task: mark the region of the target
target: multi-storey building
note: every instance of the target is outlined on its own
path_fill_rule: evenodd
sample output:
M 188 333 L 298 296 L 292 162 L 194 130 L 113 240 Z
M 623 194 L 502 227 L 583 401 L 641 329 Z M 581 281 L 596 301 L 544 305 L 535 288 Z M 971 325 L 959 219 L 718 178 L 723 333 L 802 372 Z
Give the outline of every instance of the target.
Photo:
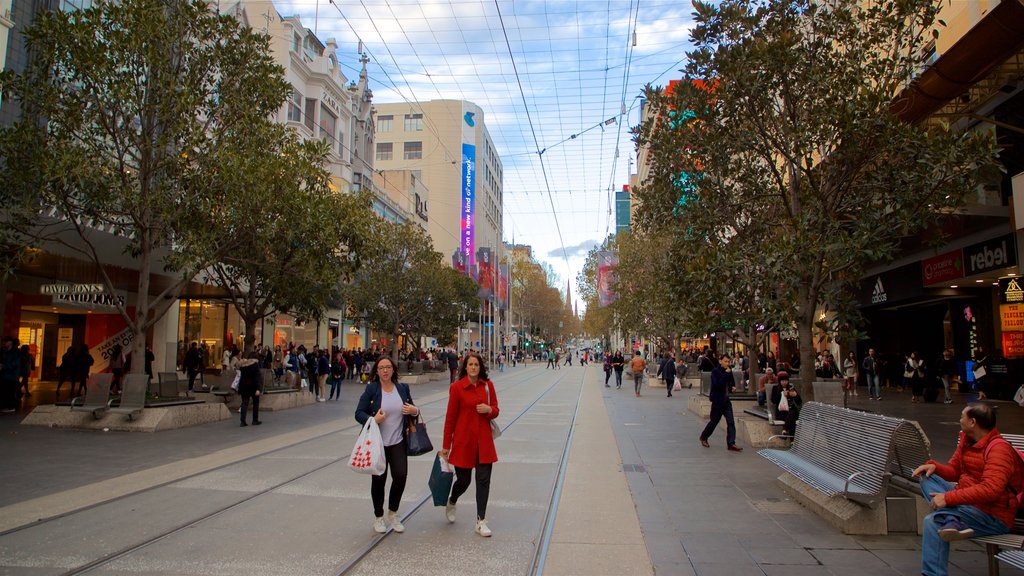
M 419 175 L 419 171 L 409 170 L 381 170 L 374 173 L 374 186 L 382 192 L 374 207 L 375 211 L 384 219 L 394 222 L 412 221 L 425 231 L 428 231 L 429 216 L 428 211 L 429 192 Z
M 477 257 L 478 248 L 491 249 L 500 263 L 502 256 L 502 184 L 503 170 L 501 160 L 485 125 L 483 111 L 472 102 L 455 100 L 433 100 L 428 102 L 376 104 L 376 141 L 374 165 L 383 170 L 410 170 L 420 178 L 430 192 L 430 215 L 428 229 L 435 249 L 449 258 L 460 251 L 470 269 Z

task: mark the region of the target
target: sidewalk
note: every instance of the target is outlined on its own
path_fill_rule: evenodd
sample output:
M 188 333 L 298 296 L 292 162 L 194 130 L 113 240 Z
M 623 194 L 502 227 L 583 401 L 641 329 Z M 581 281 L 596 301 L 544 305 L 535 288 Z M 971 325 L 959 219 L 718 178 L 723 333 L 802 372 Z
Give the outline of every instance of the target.
M 742 454 L 725 451 L 725 422 L 710 439 L 711 449 L 701 447 L 697 439 L 706 422 L 687 410 L 687 398 L 698 391 L 685 389 L 666 399 L 665 388 L 646 388 L 643 397 L 635 398 L 630 390 L 601 387 L 651 559 L 657 574 L 714 576 L 777 575 L 858 575 L 887 576 L 920 574 L 920 537 L 915 534 L 892 534 L 885 536 L 846 536 L 786 496 L 775 482 L 781 471 L 746 445 Z M 878 403 L 854 398 L 851 406 L 920 421 L 932 442 L 934 458 L 946 460 L 955 446 L 958 416 L 964 404 L 911 404 L 909 394 L 892 393 Z M 980 545 L 956 542 L 951 550 L 950 575 L 986 576 L 986 558 Z M 1011 403 L 1000 403 L 1002 430 L 1017 433 L 1024 427 L 1024 411 Z M 741 415 L 744 403 L 734 401 L 734 412 Z M 1003 566 L 1003 576 L 1023 573 Z

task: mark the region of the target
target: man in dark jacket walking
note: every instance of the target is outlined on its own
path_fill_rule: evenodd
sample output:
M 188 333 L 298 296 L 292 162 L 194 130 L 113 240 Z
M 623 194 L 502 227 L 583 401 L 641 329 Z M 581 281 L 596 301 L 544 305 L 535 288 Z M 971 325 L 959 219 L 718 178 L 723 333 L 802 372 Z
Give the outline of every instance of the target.
M 659 371 L 662 378 L 666 384 L 667 392 L 667 397 L 672 397 L 672 390 L 674 385 L 676 373 L 675 363 L 674 359 L 671 355 L 667 355 L 662 361 Z
M 735 445 L 736 430 L 731 401 L 728 396 L 730 391 L 735 391 L 733 378 L 731 372 L 731 358 L 725 353 L 719 358 L 720 365 L 711 371 L 711 382 L 709 396 L 711 403 L 711 409 L 710 420 L 700 436 L 700 441 L 703 447 L 710 447 L 708 440 L 724 415 L 727 426 L 727 450 L 739 452 L 743 449 Z

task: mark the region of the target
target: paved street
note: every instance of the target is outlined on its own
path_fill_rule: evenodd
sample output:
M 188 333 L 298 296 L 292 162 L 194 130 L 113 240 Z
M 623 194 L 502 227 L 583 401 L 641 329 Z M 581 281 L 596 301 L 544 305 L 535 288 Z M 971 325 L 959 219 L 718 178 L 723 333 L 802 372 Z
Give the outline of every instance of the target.
M 410 459 L 410 479 L 402 505 L 407 533 L 379 539 L 372 533 L 368 479 L 346 470 L 345 459 L 357 432 L 352 415 L 361 386 L 345 384 L 343 400 L 265 414 L 263 427 L 238 428 L 233 420 L 156 434 L 102 433 L 18 426 L 14 417 L 0 418 L 0 450 L 7 460 L 0 473 L 5 489 L 0 496 L 0 574 L 65 574 L 99 560 L 94 574 L 336 574 L 348 563 L 352 574 L 527 574 L 538 560 L 547 574 L 792 575 L 919 574 L 920 538 L 910 533 L 875 537 L 847 537 L 785 496 L 774 481 L 780 472 L 749 447 L 737 455 L 724 450 L 724 430 L 716 433 L 708 450 L 696 441 L 704 422 L 685 409 L 690 389 L 666 399 L 663 389 L 647 389 L 639 399 L 628 389 L 603 388 L 600 366 L 568 367 L 552 372 L 535 363 L 495 375 L 506 433 L 497 443 L 500 461 L 495 467 L 488 518 L 495 535 L 487 541 L 472 534 L 473 489 L 460 501 L 458 522 L 448 526 L 438 508 L 414 506 L 427 495 L 428 456 Z M 908 396 L 893 391 L 881 403 L 862 403 L 865 408 L 919 419 L 931 439 L 936 457 L 947 458 L 952 448 L 960 405 L 910 404 Z M 448 385 L 436 382 L 412 388 L 436 443 L 439 439 Z M 984 554 L 976 544 L 955 544 L 950 574 L 986 575 Z M 1004 431 L 1022 432 L 1022 410 L 1008 403 L 1000 405 Z M 28 512 L 46 520 L 22 529 L 13 528 Z M 560 485 L 556 513 L 545 531 L 554 486 Z M 563 472 L 560 465 L 570 431 L 572 435 Z M 361 561 L 354 558 L 379 540 Z

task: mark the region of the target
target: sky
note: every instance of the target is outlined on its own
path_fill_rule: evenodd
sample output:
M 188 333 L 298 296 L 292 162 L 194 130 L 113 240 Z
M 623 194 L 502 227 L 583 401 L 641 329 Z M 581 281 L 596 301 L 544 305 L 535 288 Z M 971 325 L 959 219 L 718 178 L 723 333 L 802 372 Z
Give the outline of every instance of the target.
M 289 2 L 274 1 L 282 17 L 296 15 L 323 40 L 336 38 L 342 71 L 350 78 L 357 78 L 359 42 L 371 60 L 367 66 L 374 102 L 385 103 L 455 99 L 472 101 L 484 110 L 484 121 L 500 155 L 504 171 L 504 240 L 532 246 L 535 258 L 550 264 L 561 277 L 561 291 L 570 279 L 576 301 L 576 278 L 588 252 L 614 230 L 614 192 L 629 182 L 629 174 L 636 171 L 636 152 L 629 129 L 640 122 L 640 96 L 646 83 L 661 87 L 680 76 L 686 61 L 693 8 L 689 0 L 442 0 L 304 0 Z

